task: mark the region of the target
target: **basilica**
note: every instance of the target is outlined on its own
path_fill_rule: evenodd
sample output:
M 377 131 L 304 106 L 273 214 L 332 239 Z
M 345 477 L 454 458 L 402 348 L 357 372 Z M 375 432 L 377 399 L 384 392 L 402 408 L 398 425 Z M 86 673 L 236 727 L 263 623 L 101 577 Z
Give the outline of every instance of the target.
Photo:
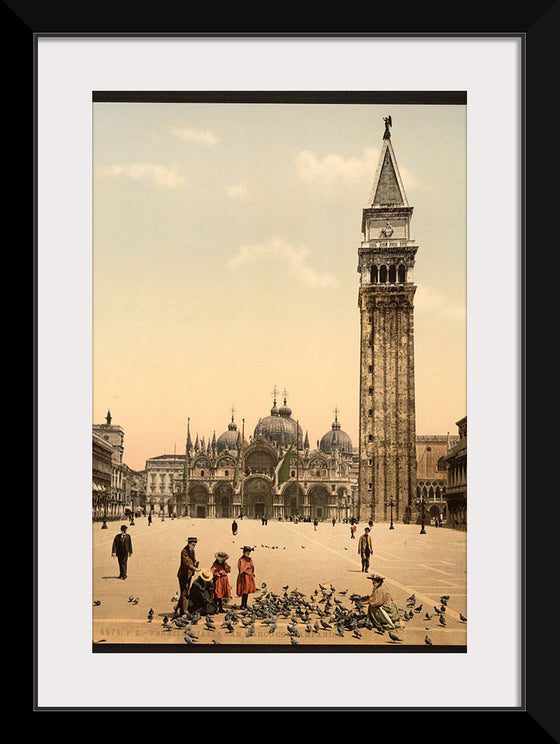
M 196 436 L 193 443 L 189 426 L 187 434 L 186 451 L 180 455 L 162 455 L 146 460 L 146 510 L 156 514 L 198 517 L 238 517 L 242 515 L 249 518 L 343 520 L 352 516 L 358 472 L 358 456 L 347 433 L 342 430 L 336 409 L 331 427 L 312 449 L 308 436 L 293 416 L 285 395 L 282 405 L 278 408 L 276 394 L 269 415 L 259 419 L 251 435 L 246 438 L 244 430 L 239 430 L 233 414 L 226 430 L 218 436 L 214 435 L 207 441 Z M 285 478 L 278 477 L 277 468 L 284 461 L 286 468 Z

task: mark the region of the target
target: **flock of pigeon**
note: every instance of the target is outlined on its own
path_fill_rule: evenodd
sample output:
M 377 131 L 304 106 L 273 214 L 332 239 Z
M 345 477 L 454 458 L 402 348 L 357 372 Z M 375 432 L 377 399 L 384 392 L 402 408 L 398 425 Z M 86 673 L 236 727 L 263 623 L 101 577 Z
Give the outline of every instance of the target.
M 342 638 L 362 639 L 365 631 L 373 631 L 380 635 L 386 635 L 388 642 L 399 644 L 404 641 L 395 629 L 382 630 L 374 627 L 368 619 L 367 605 L 363 605 L 358 594 L 348 595 L 348 590 L 337 591 L 332 584 L 327 586 L 320 584 L 309 597 L 286 584 L 281 594 L 273 592 L 263 583 L 258 593 L 253 596 L 252 605 L 245 609 L 229 608 L 223 614 L 202 616 L 198 613 L 164 615 L 161 628 L 164 632 L 183 631 L 185 644 L 193 644 L 200 640 L 200 633 L 204 632 L 204 640 L 217 645 L 218 641 L 210 636 L 219 628 L 225 630 L 225 637 L 239 629 L 248 638 L 254 637 L 257 628 L 260 636 L 283 636 L 294 646 L 300 645 L 306 638 L 314 635 L 335 636 Z M 440 626 L 447 627 L 446 612 L 450 595 L 440 596 L 440 607 L 433 605 L 433 613 L 424 610 L 423 604 L 417 604 L 414 593 L 407 600 L 406 609 L 399 609 L 399 614 L 405 623 L 410 623 L 418 617 L 425 623 L 437 617 Z M 151 607 L 147 614 L 147 622 L 152 623 L 155 613 Z M 128 602 L 137 606 L 140 599 L 129 596 Z M 459 613 L 459 623 L 467 623 L 467 618 Z M 434 642 L 425 634 L 425 644 L 431 646 Z M 178 599 L 177 594 L 170 599 L 175 604 Z M 101 605 L 100 601 L 94 601 L 95 606 Z

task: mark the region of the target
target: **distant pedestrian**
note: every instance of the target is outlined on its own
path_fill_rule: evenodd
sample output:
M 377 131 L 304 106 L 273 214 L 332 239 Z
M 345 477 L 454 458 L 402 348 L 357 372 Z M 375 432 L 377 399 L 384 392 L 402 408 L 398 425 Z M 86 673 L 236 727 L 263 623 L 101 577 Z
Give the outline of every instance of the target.
M 351 526 L 351 538 L 354 539 L 355 539 L 355 534 L 357 530 L 357 526 L 355 522 L 353 522 Z
M 152 522 L 152 516 L 151 511 L 148 515 L 148 526 L 151 526 Z
M 180 590 L 180 597 L 175 612 L 181 614 L 186 614 L 188 610 L 188 599 L 192 577 L 199 571 L 199 563 L 196 559 L 195 550 L 198 541 L 196 537 L 188 537 L 187 544 L 181 551 L 180 564 L 177 574 Z
M 374 524 L 372 519 L 370 519 L 368 523 L 368 525 L 371 532 L 372 527 L 373 529 L 373 524 Z
M 244 546 L 242 555 L 238 561 L 238 574 L 236 587 L 237 595 L 241 597 L 241 609 L 247 608 L 248 594 L 256 592 L 254 564 L 250 554 L 254 549 L 249 546 Z
M 231 527 L 232 531 L 232 535 L 235 536 L 237 535 L 238 527 L 237 523 L 234 518 Z
M 377 572 L 367 577 L 373 582 L 373 590 L 371 595 L 361 597 L 360 602 L 364 604 L 368 604 L 368 620 L 374 627 L 380 630 L 384 630 L 388 628 L 400 628 L 400 619 L 398 609 L 389 592 L 383 585 L 384 577 Z
M 332 519 L 332 524 L 334 528 L 336 523 L 336 519 L 334 516 Z
M 112 546 L 112 557 L 117 557 L 119 566 L 119 579 L 127 579 L 127 567 L 128 557 L 133 554 L 131 538 L 127 533 L 127 525 L 123 524 L 121 527 L 121 531 L 114 538 Z
M 367 526 L 359 539 L 358 548 L 358 553 L 360 554 L 362 563 L 362 571 L 366 573 L 369 569 L 370 556 L 372 555 L 373 551 L 372 539 L 370 534 L 370 530 Z
M 231 567 L 227 562 L 228 554 L 224 552 L 217 552 L 215 555 L 215 560 L 211 567 L 213 582 L 213 595 L 216 602 L 218 612 L 223 614 L 223 599 L 229 599 L 231 596 L 231 589 L 227 574 L 231 572 Z
M 314 526 L 314 530 L 316 531 L 318 526 L 318 520 L 316 517 L 313 522 Z

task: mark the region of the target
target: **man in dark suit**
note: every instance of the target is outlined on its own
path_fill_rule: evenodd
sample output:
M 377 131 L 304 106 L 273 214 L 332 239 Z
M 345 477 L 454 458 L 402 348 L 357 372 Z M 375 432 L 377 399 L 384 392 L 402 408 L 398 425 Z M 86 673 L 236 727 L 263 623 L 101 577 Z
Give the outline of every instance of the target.
M 188 601 L 191 582 L 193 575 L 201 570 L 199 568 L 199 563 L 196 559 L 195 548 L 198 541 L 196 537 L 189 537 L 185 546 L 181 552 L 180 565 L 177 574 L 180 590 L 180 594 L 179 601 L 175 609 L 175 614 L 186 614 L 188 610 Z
M 122 579 L 127 579 L 127 563 L 129 555 L 132 555 L 132 544 L 130 535 L 127 534 L 127 525 L 121 525 L 121 532 L 115 536 L 112 547 L 112 557 L 117 557 L 118 559 L 120 573 L 119 578 Z

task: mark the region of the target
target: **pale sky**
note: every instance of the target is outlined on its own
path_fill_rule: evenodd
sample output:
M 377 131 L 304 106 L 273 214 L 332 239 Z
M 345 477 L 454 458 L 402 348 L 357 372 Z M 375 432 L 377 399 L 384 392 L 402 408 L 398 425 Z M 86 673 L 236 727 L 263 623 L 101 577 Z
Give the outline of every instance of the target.
M 287 389 L 290 408 L 313 446 L 331 426 L 336 405 L 341 426 L 358 446 L 359 372 L 358 249 L 360 245 L 362 211 L 368 204 L 384 132 L 383 116 L 392 115 L 392 142 L 409 204 L 414 208 L 410 234 L 419 246 L 414 271 L 416 416 L 417 434 L 457 434 L 456 421 L 466 415 L 466 106 L 448 105 L 94 103 L 93 108 L 94 159 L 93 322 L 93 424 L 104 423 L 107 410 L 125 431 L 124 460 L 132 469 L 144 469 L 146 458 L 184 451 L 188 416 L 193 436 L 218 436 L 227 429 L 233 404 L 239 430 L 244 417 L 247 440 L 261 417 L 269 416 L 273 388 Z

